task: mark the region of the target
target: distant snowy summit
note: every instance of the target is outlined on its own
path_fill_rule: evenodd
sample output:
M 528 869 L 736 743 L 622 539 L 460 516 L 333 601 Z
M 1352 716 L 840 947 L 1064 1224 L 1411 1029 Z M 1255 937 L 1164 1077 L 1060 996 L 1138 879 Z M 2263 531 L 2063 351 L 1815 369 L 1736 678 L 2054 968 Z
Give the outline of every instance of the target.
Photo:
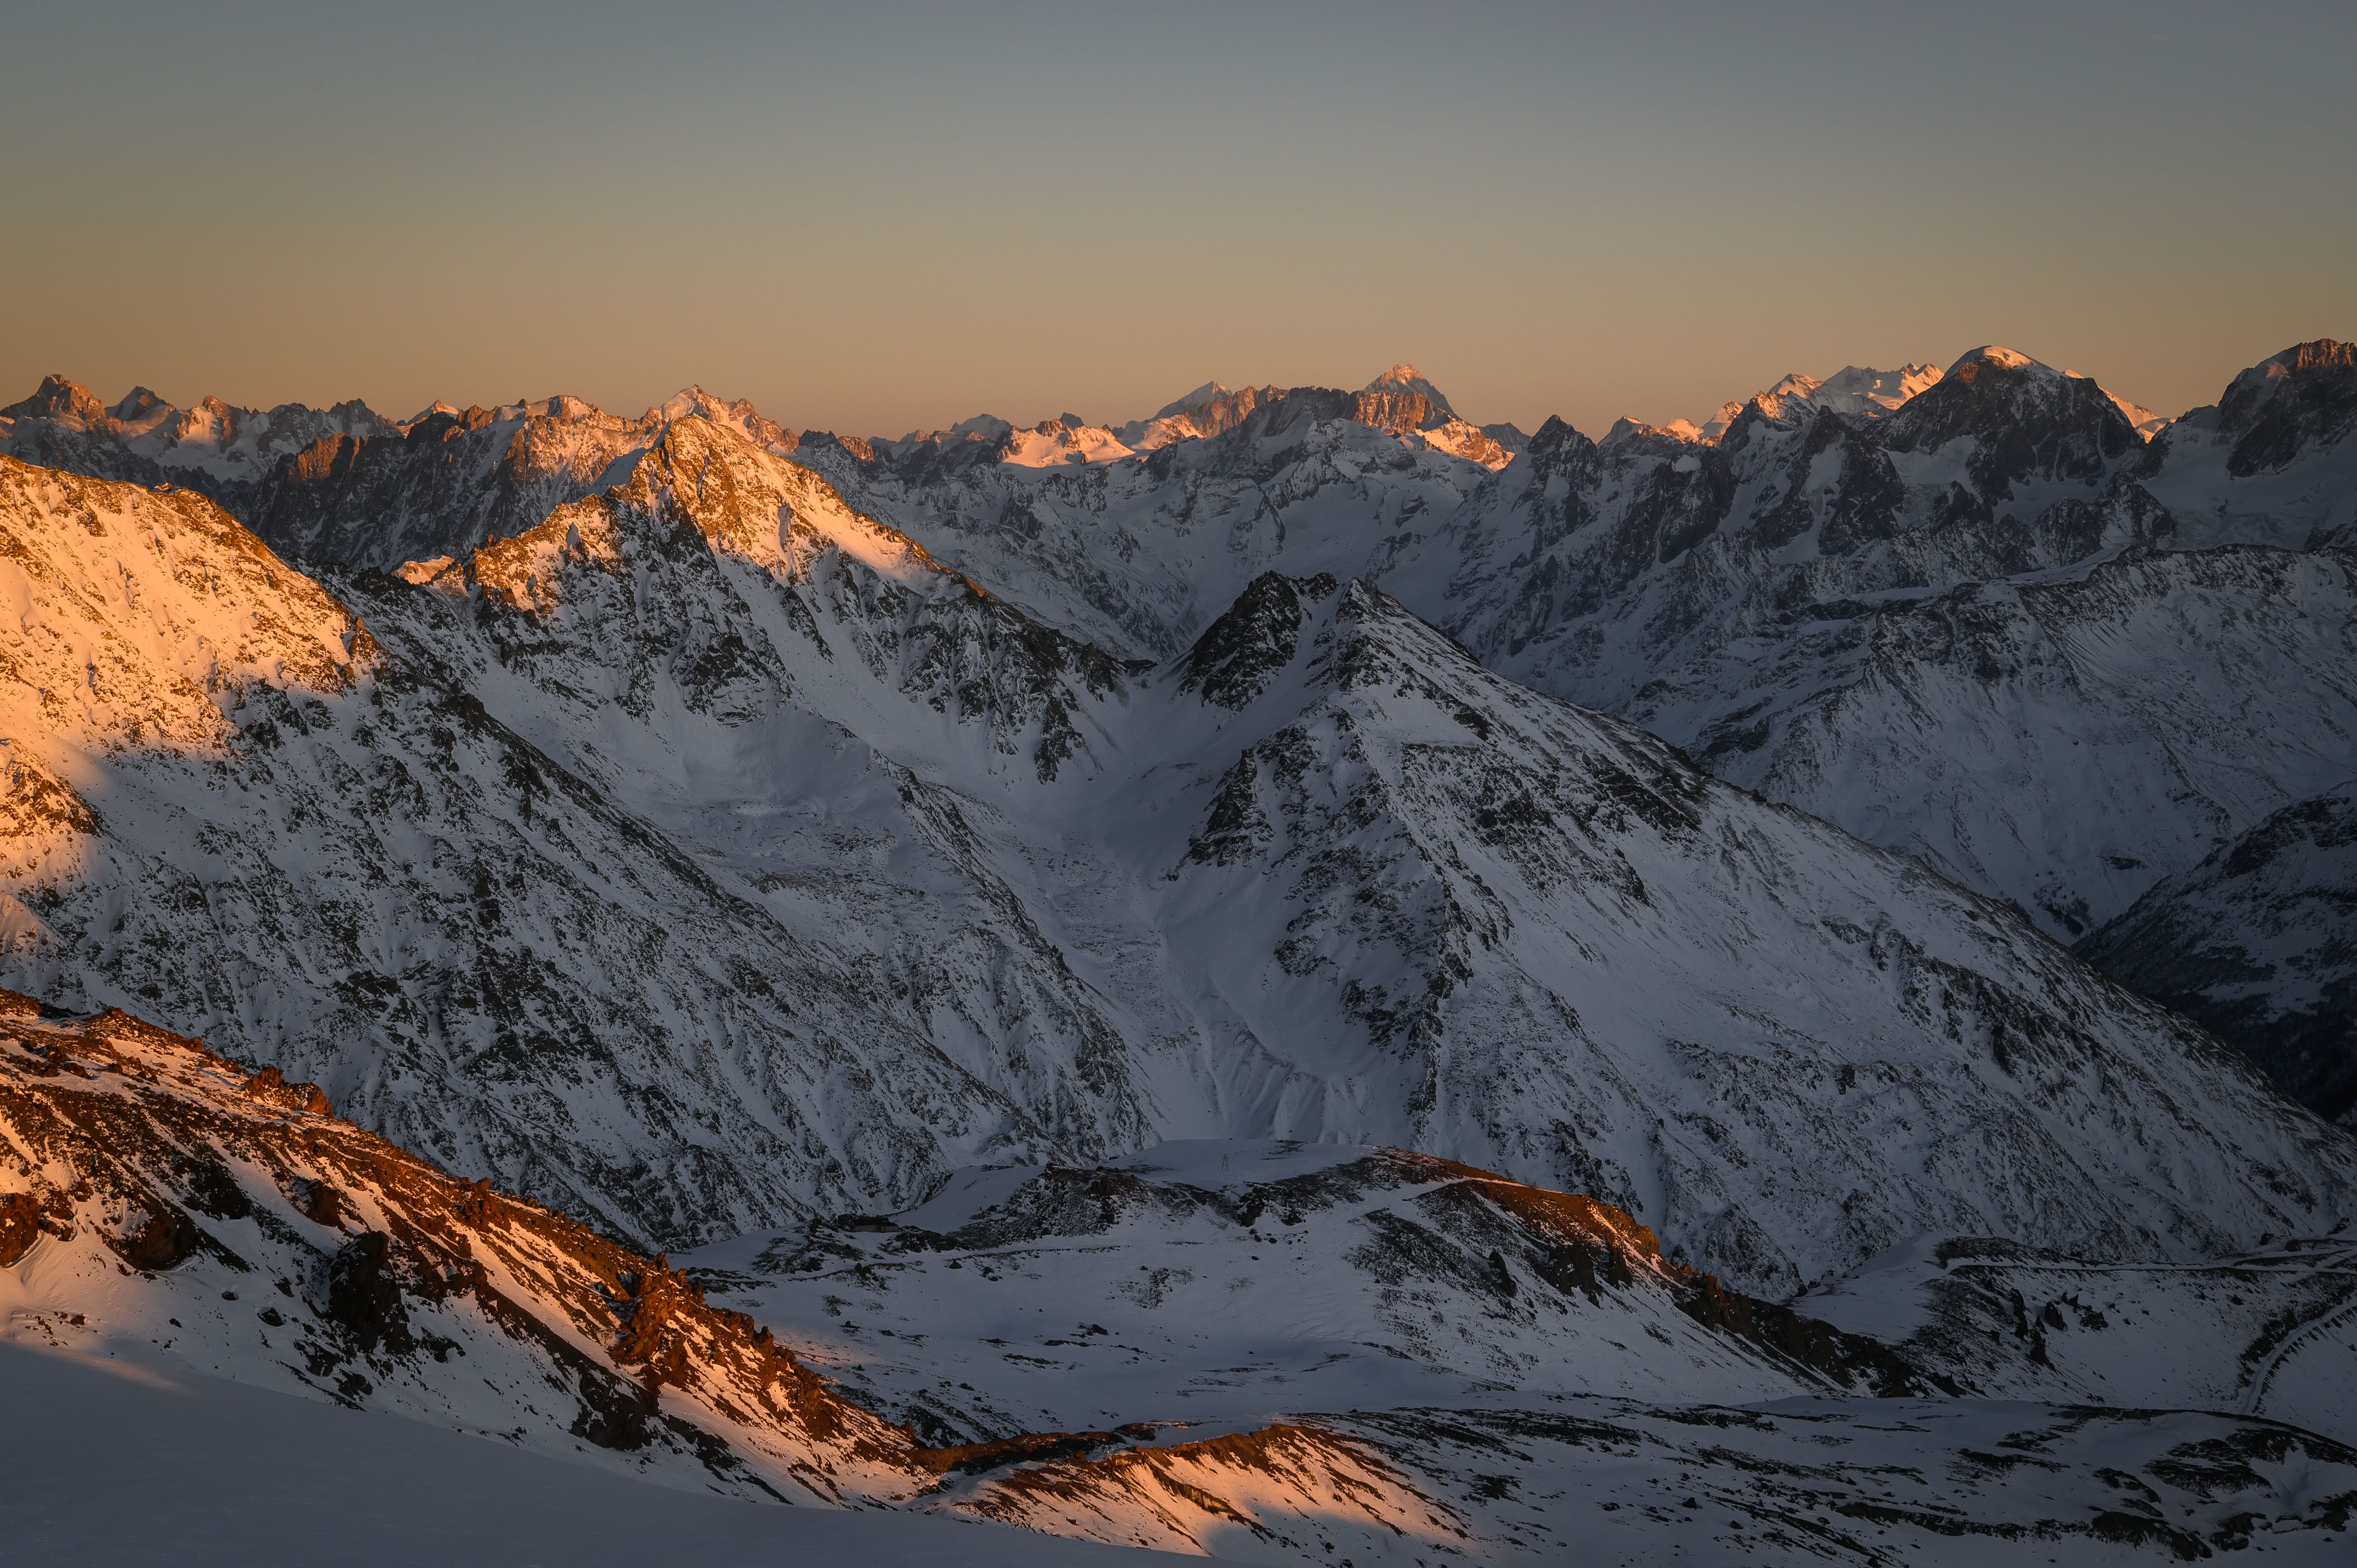
M 2029 371 L 2047 378 L 2088 379 L 2072 371 L 2056 371 L 2019 352 L 1995 344 L 1970 350 L 1945 372 L 1929 362 L 1909 363 L 1889 371 L 1850 364 L 1823 381 L 1794 371 L 1747 400 L 1726 402 L 1700 423 L 1682 418 L 1656 426 L 1628 417 L 1614 427 L 1696 444 L 1715 444 L 1724 437 L 1747 407 L 1757 405 L 1767 418 L 1788 423 L 1817 409 L 1874 420 L 1891 414 L 1918 395 L 1966 367 Z M 2169 418 L 2106 391 L 2105 395 L 2147 440 L 2170 423 Z
M 1511 424 L 1476 427 L 1458 417 L 1446 395 L 1411 364 L 1395 364 L 1355 393 L 1320 388 L 1264 386 L 1231 389 L 1215 379 L 1165 404 L 1151 415 L 1117 425 L 1094 425 L 1071 412 L 1026 428 L 993 414 L 977 415 L 942 431 L 912 431 L 897 440 L 863 442 L 864 447 L 896 464 L 929 455 L 963 459 L 970 453 L 997 462 L 1035 468 L 1107 464 L 1186 441 L 1214 438 L 1245 423 L 1256 412 L 1275 403 L 1308 394 L 1318 402 L 1322 417 L 1345 418 L 1497 469 L 1528 440 Z
M 1794 371 L 1749 400 L 1725 402 L 1709 418 L 1698 424 L 1681 418 L 1656 428 L 1633 420 L 1624 421 L 1634 429 L 1652 430 L 1686 442 L 1717 443 L 1749 405 L 1756 403 L 1770 418 L 1789 419 L 1805 409 L 1816 408 L 1872 418 L 1889 413 L 1943 378 L 1940 370 L 1928 363 L 1910 363 L 1892 371 L 1849 365 L 1823 381 Z
M 265 410 L 233 406 L 210 395 L 183 410 L 142 385 L 111 406 L 64 375 L 48 376 L 31 396 L 0 409 L 0 453 L 123 479 L 190 482 L 249 511 L 264 512 L 285 467 L 302 455 L 315 469 L 329 460 L 307 449 L 335 441 L 444 445 L 484 432 L 469 444 L 488 450 L 460 466 L 483 468 L 524 447 L 522 470 L 545 478 L 554 467 L 579 470 L 568 489 L 586 490 L 615 461 L 641 451 L 673 423 L 693 413 L 734 425 L 782 456 L 808 442 L 841 446 L 866 460 L 964 467 L 978 460 L 1033 468 L 1105 466 L 1185 442 L 1220 437 L 1278 402 L 1382 430 L 1406 443 L 1501 469 L 1533 439 L 1512 423 L 1471 424 L 1415 365 L 1397 362 L 1354 392 L 1314 386 L 1241 386 L 1211 379 L 1140 419 L 1096 424 L 1070 411 L 1028 426 L 986 412 L 938 430 L 914 429 L 895 439 L 790 431 L 761 416 L 748 401 L 727 403 L 693 386 L 634 416 L 610 413 L 569 394 L 466 409 L 437 400 L 407 419 L 384 416 L 356 399 L 320 410 L 292 403 Z M 1875 420 L 1891 413 L 1943 378 L 1931 363 L 1910 363 L 1889 371 L 1850 365 L 1822 381 L 1795 371 L 1746 400 L 1729 400 L 1701 423 L 1680 418 L 1657 426 L 1633 418 L 1616 423 L 1614 433 L 1692 444 L 1718 443 L 1748 407 L 1786 424 L 1817 409 Z M 2011 350 L 1985 346 L 1962 360 L 2065 376 Z M 2170 421 L 2115 395 L 2111 400 L 2147 439 Z M 2256 400 L 2266 365 L 2245 373 Z M 2287 350 L 2276 376 L 2288 377 L 2292 350 Z
M 1915 363 L 1890 371 L 1849 365 L 1803 393 L 1820 405 L 1844 412 L 1873 414 L 1889 412 L 1941 380 L 1941 371 L 1928 363 Z

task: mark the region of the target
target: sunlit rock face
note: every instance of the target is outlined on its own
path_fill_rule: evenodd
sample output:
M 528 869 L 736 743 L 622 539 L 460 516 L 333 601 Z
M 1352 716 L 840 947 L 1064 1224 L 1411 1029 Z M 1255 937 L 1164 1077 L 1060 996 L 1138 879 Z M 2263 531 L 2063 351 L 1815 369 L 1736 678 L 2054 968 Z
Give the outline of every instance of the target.
M 728 405 L 693 387 L 635 418 L 616 417 L 570 396 L 463 411 L 437 403 L 410 421 L 387 420 L 355 400 L 324 411 L 290 403 L 266 411 L 231 407 L 210 396 L 182 411 L 139 387 L 109 411 L 85 388 L 53 375 L 31 397 L 0 410 L 0 451 L 34 464 L 148 485 L 183 485 L 218 500 L 282 557 L 391 570 L 407 561 L 468 552 L 491 536 L 529 529 L 555 506 L 607 488 L 674 422 L 690 414 L 732 424 L 766 447 L 789 450 L 795 439 L 741 402 Z
M 210 1374 L 409 1416 L 622 1472 L 708 1482 L 731 1493 L 836 1505 L 908 1497 L 924 1484 L 906 1435 L 835 1396 L 787 1349 L 744 1316 L 709 1307 L 689 1282 L 565 1217 L 457 1178 L 338 1117 L 317 1086 L 242 1068 L 202 1046 L 117 1012 L 79 1016 L 0 992 L 0 1291 L 16 1339 L 104 1357 L 144 1343 Z

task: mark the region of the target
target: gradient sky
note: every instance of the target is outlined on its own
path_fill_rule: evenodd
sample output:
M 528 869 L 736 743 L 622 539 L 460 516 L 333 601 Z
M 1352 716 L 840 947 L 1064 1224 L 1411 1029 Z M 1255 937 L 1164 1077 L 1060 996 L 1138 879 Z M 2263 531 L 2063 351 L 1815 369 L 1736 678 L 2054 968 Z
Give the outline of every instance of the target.
M 1069 410 L 1100 422 L 1136 416 L 1202 381 L 1358 386 L 1397 360 L 1415 362 L 1476 421 L 1696 417 L 1785 373 L 1953 358 L 1986 340 L 2010 345 L 2168 413 L 2212 400 L 2233 371 L 2298 339 L 2357 336 L 2357 5 L 2163 4 L 1661 5 L 1074 4 L 656 5 L 38 5 L 0 10 L 0 401 L 59 370 L 113 400 L 137 381 L 178 403 L 367 400 L 385 413 L 567 392 L 630 413 L 692 381 L 794 426 L 888 435 L 990 411 L 1027 423 Z

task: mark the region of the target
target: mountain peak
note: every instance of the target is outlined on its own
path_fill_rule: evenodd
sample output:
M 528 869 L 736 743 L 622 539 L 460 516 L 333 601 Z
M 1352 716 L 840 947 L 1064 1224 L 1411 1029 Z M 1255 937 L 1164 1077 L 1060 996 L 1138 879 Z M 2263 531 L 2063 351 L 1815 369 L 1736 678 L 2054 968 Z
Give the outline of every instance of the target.
M 1149 419 L 1168 418 L 1190 412 L 1228 394 L 1231 389 L 1215 380 L 1204 383 L 1157 410 Z
M 2261 362 L 2258 368 L 2279 367 L 2291 373 L 2317 370 L 2357 366 L 2357 342 L 2342 342 L 2324 338 L 2294 345 Z
M 1849 364 L 1820 384 L 1810 395 L 1813 402 L 1838 412 L 1878 416 L 1889 413 L 1942 379 L 1940 369 L 1929 363 L 1908 362 L 1894 370 L 1881 370 Z
M 2218 403 L 2219 428 L 2239 436 L 2228 469 L 2239 477 L 2283 467 L 2304 450 L 2337 446 L 2357 426 L 2357 344 L 2321 338 L 2292 346 L 2236 375 Z
M 1423 396 L 1443 413 L 1453 418 L 1457 413 L 1447 398 L 1412 365 L 1399 362 L 1362 388 L 1362 394 L 1412 392 Z
M 2055 377 L 2060 374 L 2044 364 L 2017 351 L 1992 343 L 1972 349 L 1956 360 L 1946 372 L 1947 377 L 1964 376 L 1968 383 L 1972 374 L 1984 369 L 2008 371 L 2029 370 L 2040 372 L 2049 377 Z
M 31 397 L 0 409 L 0 415 L 91 420 L 100 417 L 106 412 L 97 398 L 87 389 L 58 373 L 46 376 Z
M 706 392 L 698 384 L 691 383 L 649 411 L 650 415 L 667 424 L 693 415 L 719 416 L 726 413 L 728 405 Z
M 2227 396 L 2233 398 L 2239 389 L 2245 397 L 2296 376 L 2312 372 L 2357 367 L 2357 342 L 2343 343 L 2327 338 L 2294 345 L 2240 372 L 2230 385 Z M 50 382 L 43 382 L 45 392 Z
M 111 409 L 112 416 L 119 421 L 128 422 L 156 410 L 169 406 L 156 393 L 144 386 L 135 386 Z

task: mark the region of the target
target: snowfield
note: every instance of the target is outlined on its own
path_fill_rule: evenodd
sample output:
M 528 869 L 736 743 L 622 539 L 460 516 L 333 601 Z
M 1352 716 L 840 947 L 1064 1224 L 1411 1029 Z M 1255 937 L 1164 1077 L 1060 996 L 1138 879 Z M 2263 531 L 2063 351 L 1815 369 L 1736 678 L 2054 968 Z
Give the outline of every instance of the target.
M 452 1176 L 336 1117 L 315 1086 L 258 1073 L 117 1012 L 79 1018 L 9 994 L 0 1044 L 0 1355 L 7 1372 L 10 1540 L 56 1562 L 390 1560 L 420 1552 L 542 1561 L 576 1544 L 594 1562 L 663 1530 L 721 1552 L 925 1552 L 953 1562 L 1089 1560 L 991 1528 L 1270 1563 L 1515 1562 L 1591 1542 L 1641 1561 L 1668 1545 L 1782 1561 L 2012 1561 L 2056 1548 L 2094 1560 L 2281 1545 L 2309 1553 L 2339 1546 L 2357 1498 L 2357 1450 L 2246 1415 L 1999 1400 L 1871 1338 L 1739 1294 L 1662 1259 L 1651 1232 L 1609 1207 L 1399 1150 L 1191 1141 L 1103 1167 L 1004 1167 L 963 1173 L 903 1219 L 859 1215 L 713 1249 L 683 1269 L 630 1253 L 561 1216 Z M 94 1507 L 92 1487 L 139 1498 L 136 1508 Z M 2309 1299 L 2308 1337 L 2341 1332 Z

